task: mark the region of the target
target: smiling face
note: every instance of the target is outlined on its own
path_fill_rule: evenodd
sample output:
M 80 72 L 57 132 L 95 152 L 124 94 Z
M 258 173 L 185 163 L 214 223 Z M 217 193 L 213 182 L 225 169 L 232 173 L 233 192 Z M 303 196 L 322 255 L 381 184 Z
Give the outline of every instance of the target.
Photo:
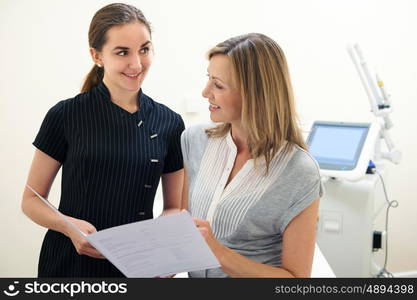
M 117 94 L 122 94 L 138 92 L 140 88 L 152 62 L 152 48 L 151 37 L 148 28 L 143 24 L 138 21 L 133 23 L 114 26 L 109 29 L 106 34 L 106 42 L 103 46 L 101 51 L 91 48 L 91 54 L 95 63 L 104 67 L 104 74 L 103 81 L 110 91 L 114 91 Z
M 202 93 L 203 97 L 207 98 L 209 102 L 210 117 L 213 122 L 234 123 L 238 123 L 241 121 L 242 107 L 242 98 L 233 78 L 232 64 L 231 64 L 230 59 L 227 55 L 217 54 L 210 59 L 208 69 L 208 75 L 209 79 L 205 88 Z

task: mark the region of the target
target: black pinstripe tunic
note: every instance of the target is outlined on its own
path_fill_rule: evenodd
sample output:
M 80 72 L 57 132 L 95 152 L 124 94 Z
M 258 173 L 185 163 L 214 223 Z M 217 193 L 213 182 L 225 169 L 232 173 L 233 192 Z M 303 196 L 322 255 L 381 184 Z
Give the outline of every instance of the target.
M 180 136 L 185 127 L 181 116 L 165 106 L 154 101 L 140 91 L 138 97 L 139 110 L 135 113 L 130 113 L 110 101 L 109 91 L 103 83 L 91 91 L 60 102 L 48 111 L 33 145 L 56 160 L 62 163 L 62 172 L 61 195 L 59 209 L 64 214 L 90 222 L 99 230 L 123 224 L 153 218 L 152 211 L 154 198 L 161 174 L 176 171 L 183 167 L 183 163 L 180 145 Z M 49 229 L 44 239 L 40 255 L 38 270 L 38 277 L 115 277 L 124 276 L 107 260 L 97 259 L 77 254 L 73 245 L 67 236 Z

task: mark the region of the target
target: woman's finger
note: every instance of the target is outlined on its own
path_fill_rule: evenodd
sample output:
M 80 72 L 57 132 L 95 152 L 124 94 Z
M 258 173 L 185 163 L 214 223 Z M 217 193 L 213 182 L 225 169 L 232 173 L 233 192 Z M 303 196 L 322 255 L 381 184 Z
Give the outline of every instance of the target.
M 91 257 L 100 259 L 104 259 L 105 257 L 99 252 L 95 249 L 87 249 L 84 254 Z

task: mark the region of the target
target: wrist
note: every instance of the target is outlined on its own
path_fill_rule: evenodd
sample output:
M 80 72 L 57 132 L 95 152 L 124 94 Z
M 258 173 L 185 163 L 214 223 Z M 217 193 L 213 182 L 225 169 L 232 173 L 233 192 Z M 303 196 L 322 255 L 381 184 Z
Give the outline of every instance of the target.
M 66 221 L 62 218 L 58 218 L 55 224 L 55 228 L 54 230 L 59 232 L 63 234 L 68 237 L 69 237 L 69 234 L 70 228 Z M 67 218 L 67 216 L 63 216 L 66 218 Z
M 168 209 L 164 209 L 161 214 L 161 216 L 169 215 L 170 214 L 177 213 L 181 212 L 181 209 L 179 208 L 166 208 Z
M 226 258 L 227 254 L 229 249 L 222 244 L 218 241 L 217 240 L 213 240 L 210 246 L 210 247 L 215 255 L 221 266 L 222 268 L 227 259 Z

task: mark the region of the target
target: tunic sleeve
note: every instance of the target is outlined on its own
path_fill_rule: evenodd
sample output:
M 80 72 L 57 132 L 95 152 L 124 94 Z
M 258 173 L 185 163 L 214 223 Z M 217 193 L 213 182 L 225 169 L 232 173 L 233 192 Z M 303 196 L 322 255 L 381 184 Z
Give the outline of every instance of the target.
M 323 189 L 320 178 L 319 171 L 317 164 L 310 155 L 304 155 L 305 160 L 301 168 L 297 168 L 297 170 L 290 185 L 294 193 L 291 200 L 289 200 L 289 206 L 282 216 L 282 222 L 279 231 L 284 232 L 287 226 L 292 220 L 296 216 L 309 206 L 317 199 L 323 195 Z
M 188 136 L 189 128 L 188 130 L 184 130 L 181 135 L 181 148 L 183 157 L 184 167 L 187 168 L 188 168 L 188 151 L 189 147 L 188 142 Z
M 204 124 L 200 124 L 191 126 L 184 130 L 181 136 L 181 145 L 183 158 L 184 162 L 184 166 L 187 170 L 189 177 L 190 175 L 194 176 L 198 170 L 208 141 L 208 137 L 205 131 L 208 128 L 212 127 L 212 124 Z
M 287 211 L 283 219 L 283 223 L 281 225 L 280 232 L 284 232 L 289 223 L 298 215 L 305 209 L 313 203 L 317 199 L 323 195 L 322 188 L 320 180 L 308 187 L 306 186 L 303 194 L 299 193 L 298 196 L 292 204 L 292 205 Z
M 50 109 L 46 115 L 43 121 L 39 131 L 33 143 L 36 148 L 45 153 L 62 164 L 65 160 L 68 148 L 68 144 L 65 135 L 64 129 L 63 106 L 63 102 L 61 101 Z
M 177 171 L 183 168 L 183 158 L 181 148 L 181 135 L 185 128 L 185 126 L 182 117 L 179 115 L 177 115 L 177 125 L 172 134 L 169 144 L 166 157 L 165 158 L 163 173 L 169 173 Z

